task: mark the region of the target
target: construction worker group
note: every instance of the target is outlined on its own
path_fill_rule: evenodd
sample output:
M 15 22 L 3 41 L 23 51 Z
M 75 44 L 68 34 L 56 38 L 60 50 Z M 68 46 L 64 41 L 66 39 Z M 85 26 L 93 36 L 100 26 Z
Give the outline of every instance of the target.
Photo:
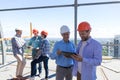
M 102 59 L 102 47 L 100 43 L 94 39 L 92 38 L 90 34 L 92 29 L 90 24 L 86 21 L 82 21 L 78 26 L 78 27 L 76 31 L 78 31 L 80 37 L 80 41 L 78 43 L 76 48 L 75 44 L 71 41 L 70 40 L 70 28 L 66 25 L 62 25 L 60 28 L 60 33 L 62 37 L 61 40 L 57 41 L 54 45 L 52 51 L 50 50 L 51 48 L 49 40 L 47 37 L 48 36 L 48 32 L 46 30 L 42 30 L 39 35 L 39 30 L 35 29 L 32 31 L 34 35 L 33 36 L 29 41 L 27 45 L 26 44 L 26 43 L 21 37 L 22 33 L 22 29 L 18 28 L 15 29 L 16 34 L 15 35 L 12 39 L 11 41 L 12 43 L 13 54 L 17 61 L 16 78 L 25 80 L 22 74 L 26 63 L 24 56 L 24 46 L 28 46 L 27 47 L 28 49 L 32 49 L 32 53 L 31 70 L 30 79 L 32 79 L 34 80 L 36 76 L 37 76 L 41 77 L 42 69 L 42 63 L 40 62 L 43 62 L 45 73 L 44 79 L 47 80 L 49 79 L 49 68 L 48 63 L 49 59 L 55 60 L 56 66 L 56 76 L 55 80 L 73 80 L 73 76 L 76 76 L 76 80 L 96 80 L 97 78 L 96 71 L 96 67 L 100 65 L 101 65 Z M 37 75 L 37 68 L 39 73 Z M 38 67 L 37 65 L 38 63 Z

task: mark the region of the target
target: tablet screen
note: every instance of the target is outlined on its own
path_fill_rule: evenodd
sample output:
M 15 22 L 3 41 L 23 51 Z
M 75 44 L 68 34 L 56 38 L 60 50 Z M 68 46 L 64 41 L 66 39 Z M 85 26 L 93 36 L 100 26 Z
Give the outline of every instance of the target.
M 71 52 L 62 51 L 62 54 L 65 56 L 70 56 L 77 53 Z

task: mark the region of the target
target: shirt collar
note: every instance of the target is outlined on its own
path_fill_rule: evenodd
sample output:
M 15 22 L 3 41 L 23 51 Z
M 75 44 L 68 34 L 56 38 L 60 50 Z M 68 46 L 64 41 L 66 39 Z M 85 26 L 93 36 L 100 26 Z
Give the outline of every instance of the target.
M 68 39 L 68 42 L 66 42 L 63 40 L 62 39 L 62 43 L 69 43 L 70 41 Z
M 92 39 L 91 36 L 87 41 L 87 43 L 90 43 Z
M 21 35 L 16 34 L 15 36 L 17 37 L 21 37 Z

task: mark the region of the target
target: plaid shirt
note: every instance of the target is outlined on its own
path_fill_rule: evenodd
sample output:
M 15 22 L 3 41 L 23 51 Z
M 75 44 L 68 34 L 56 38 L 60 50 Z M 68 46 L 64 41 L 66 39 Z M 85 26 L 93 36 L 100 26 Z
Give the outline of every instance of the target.
M 45 56 L 49 56 L 50 52 L 50 45 L 48 40 L 47 39 L 43 39 L 41 42 L 40 48 L 41 52 L 42 55 Z

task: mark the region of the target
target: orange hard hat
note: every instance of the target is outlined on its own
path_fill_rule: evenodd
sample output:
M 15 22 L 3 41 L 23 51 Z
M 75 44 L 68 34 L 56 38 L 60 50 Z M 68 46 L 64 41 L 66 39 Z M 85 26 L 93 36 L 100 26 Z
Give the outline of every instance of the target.
M 42 32 L 41 30 L 41 35 L 46 35 L 47 37 L 48 33 L 48 32 L 44 30 Z
M 78 25 L 78 29 L 76 30 L 81 31 L 91 30 L 91 27 L 89 23 L 85 21 L 83 22 L 82 22 Z
M 36 29 L 33 29 L 33 33 L 37 33 L 35 32 L 39 33 L 40 32 Z

